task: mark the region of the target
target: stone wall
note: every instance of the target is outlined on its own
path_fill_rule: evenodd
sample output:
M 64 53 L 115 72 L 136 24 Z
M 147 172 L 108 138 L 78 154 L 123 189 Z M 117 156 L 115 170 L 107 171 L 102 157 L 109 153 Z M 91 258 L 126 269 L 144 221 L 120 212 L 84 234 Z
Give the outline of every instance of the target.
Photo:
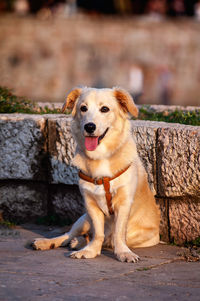
M 70 123 L 71 117 L 64 115 L 46 115 L 0 114 L 0 209 L 5 218 L 21 221 L 30 221 L 42 216 L 55 213 L 71 222 L 75 221 L 84 211 L 83 201 L 78 189 L 77 170 L 70 164 L 76 147 L 70 132 Z M 148 173 L 149 182 L 155 193 L 157 201 L 161 209 L 161 222 L 160 231 L 164 241 L 174 240 L 177 244 L 192 240 L 200 236 L 200 127 L 145 121 L 132 121 L 132 130 L 137 146 L 138 152 Z
M 142 71 L 144 77 L 143 86 L 143 95 L 140 101 L 144 103 L 161 103 L 170 93 L 171 104 L 190 105 L 200 105 L 200 97 L 199 81 L 200 77 L 200 41 L 199 37 L 200 23 L 190 20 L 165 20 L 158 22 L 143 18 L 97 18 L 77 17 L 66 19 L 52 19 L 45 21 L 32 18 L 18 18 L 14 16 L 1 16 L 0 21 L 0 84 L 13 88 L 16 94 L 37 100 L 62 102 L 68 90 L 77 85 L 83 85 L 99 87 L 110 87 L 119 85 L 132 92 L 138 68 Z

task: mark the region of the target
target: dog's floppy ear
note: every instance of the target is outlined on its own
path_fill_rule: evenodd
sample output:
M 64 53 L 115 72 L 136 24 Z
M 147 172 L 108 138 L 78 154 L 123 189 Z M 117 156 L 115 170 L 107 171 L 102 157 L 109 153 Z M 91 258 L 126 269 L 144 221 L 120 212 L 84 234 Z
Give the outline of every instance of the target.
M 114 89 L 113 87 L 114 93 L 114 95 L 122 109 L 125 113 L 129 112 L 132 116 L 137 117 L 138 115 L 138 110 L 134 102 L 132 97 L 131 96 L 128 92 L 121 88 L 115 87 Z
M 66 99 L 63 105 L 62 109 L 62 113 L 64 113 L 66 109 L 71 113 L 71 112 L 74 113 L 71 111 L 74 111 L 76 101 L 81 94 L 82 90 L 81 88 L 76 88 L 74 89 L 68 94 Z

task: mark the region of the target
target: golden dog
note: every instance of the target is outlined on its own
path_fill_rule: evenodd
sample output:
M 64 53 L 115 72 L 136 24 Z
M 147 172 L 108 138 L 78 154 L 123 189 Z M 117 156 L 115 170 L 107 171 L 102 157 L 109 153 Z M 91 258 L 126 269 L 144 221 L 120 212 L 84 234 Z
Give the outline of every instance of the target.
M 84 88 L 73 89 L 67 97 L 62 110 L 69 109 L 72 113 L 73 119 L 71 129 L 77 143 L 76 152 L 73 163 L 80 171 L 79 187 L 85 201 L 86 213 L 79 218 L 68 233 L 51 239 L 36 239 L 33 243 L 33 248 L 43 250 L 67 245 L 71 240 L 71 248 L 80 249 L 69 254 L 73 258 L 94 258 L 101 253 L 102 246 L 112 247 L 119 261 L 125 262 L 136 262 L 140 258 L 130 249 L 141 247 L 148 247 L 159 243 L 159 228 L 160 214 L 147 181 L 147 175 L 137 153 L 136 146 L 132 136 L 129 115 L 137 117 L 138 111 L 131 96 L 121 88 L 104 89 Z M 86 235 L 91 231 L 92 239 L 89 243 Z M 80 237 L 85 235 L 86 239 Z

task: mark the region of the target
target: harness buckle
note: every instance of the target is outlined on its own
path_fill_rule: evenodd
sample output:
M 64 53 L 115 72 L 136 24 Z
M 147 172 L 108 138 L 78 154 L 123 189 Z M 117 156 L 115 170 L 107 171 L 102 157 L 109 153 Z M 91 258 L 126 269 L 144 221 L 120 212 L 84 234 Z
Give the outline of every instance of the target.
M 97 183 L 98 179 L 96 178 L 94 178 L 94 185 L 98 185 L 98 181 Z

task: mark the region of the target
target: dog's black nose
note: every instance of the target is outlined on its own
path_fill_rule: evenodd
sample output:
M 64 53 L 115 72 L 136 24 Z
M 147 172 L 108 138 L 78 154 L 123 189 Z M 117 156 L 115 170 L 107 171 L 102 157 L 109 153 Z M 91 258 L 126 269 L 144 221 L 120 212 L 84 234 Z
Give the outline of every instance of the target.
M 87 133 L 92 134 L 96 129 L 96 125 L 94 123 L 90 122 L 90 123 L 85 124 L 84 128 Z

